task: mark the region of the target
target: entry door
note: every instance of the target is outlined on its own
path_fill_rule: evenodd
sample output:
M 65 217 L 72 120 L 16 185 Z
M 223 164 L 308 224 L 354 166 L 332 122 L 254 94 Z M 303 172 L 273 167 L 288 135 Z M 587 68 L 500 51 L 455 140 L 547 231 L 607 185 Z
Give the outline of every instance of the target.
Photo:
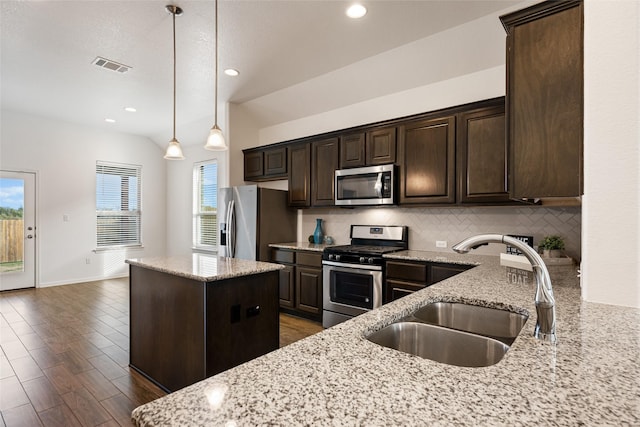
M 31 173 L 0 171 L 0 231 L 1 235 L 0 258 L 0 290 L 6 290 L 35 287 L 35 242 L 36 238 L 35 221 L 35 174 Z

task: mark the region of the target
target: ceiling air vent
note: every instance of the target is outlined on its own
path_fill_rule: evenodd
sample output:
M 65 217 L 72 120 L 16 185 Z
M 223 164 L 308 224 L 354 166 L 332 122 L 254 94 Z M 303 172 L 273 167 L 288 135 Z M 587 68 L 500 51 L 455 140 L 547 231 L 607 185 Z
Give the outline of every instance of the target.
M 96 57 L 92 63 L 93 64 L 102 68 L 103 68 L 121 73 L 125 73 L 131 69 L 132 67 L 101 57 Z

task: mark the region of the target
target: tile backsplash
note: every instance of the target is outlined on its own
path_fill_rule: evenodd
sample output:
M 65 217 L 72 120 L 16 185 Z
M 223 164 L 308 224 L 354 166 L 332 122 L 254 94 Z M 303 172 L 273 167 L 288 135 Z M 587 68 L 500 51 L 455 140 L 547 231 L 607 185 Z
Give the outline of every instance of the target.
M 533 236 L 535 248 L 544 236 L 554 234 L 562 236 L 566 244 L 565 254 L 579 261 L 581 257 L 581 207 L 550 207 L 528 206 L 520 207 L 428 208 L 407 208 L 395 207 L 340 209 L 339 208 L 302 210 L 302 237 L 303 241 L 315 230 L 316 218 L 323 218 L 323 234 L 332 236 L 337 244 L 350 244 L 349 232 L 351 224 L 376 225 L 407 225 L 409 229 L 409 248 L 415 250 L 440 251 L 451 252 L 451 246 L 472 235 L 489 233 L 527 235 Z M 498 254 L 505 251 L 504 245 L 488 245 L 475 250 L 477 254 Z M 447 241 L 447 248 L 436 248 L 436 241 Z

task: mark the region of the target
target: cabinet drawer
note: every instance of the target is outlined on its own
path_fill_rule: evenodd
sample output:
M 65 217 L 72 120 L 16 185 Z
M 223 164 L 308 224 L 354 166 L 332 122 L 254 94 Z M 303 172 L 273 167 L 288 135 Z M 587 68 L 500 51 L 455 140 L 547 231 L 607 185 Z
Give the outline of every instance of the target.
M 431 279 L 429 283 L 433 284 L 443 280 L 447 279 L 465 271 L 473 267 L 472 265 L 462 265 L 440 264 L 435 264 L 431 266 Z
M 428 269 L 427 264 L 387 261 L 386 266 L 386 277 L 391 278 L 409 281 L 420 282 L 424 282 L 426 285 L 427 279 L 427 273 Z
M 386 282 L 386 298 L 385 303 L 390 302 L 425 288 L 427 284 L 421 283 L 416 283 L 406 282 L 388 279 Z
M 322 253 L 301 252 L 297 252 L 297 264 L 302 265 L 316 267 L 322 267 Z
M 288 263 L 292 264 L 295 263 L 295 257 L 296 253 L 293 251 L 278 249 L 272 249 L 271 258 L 273 262 L 282 263 Z

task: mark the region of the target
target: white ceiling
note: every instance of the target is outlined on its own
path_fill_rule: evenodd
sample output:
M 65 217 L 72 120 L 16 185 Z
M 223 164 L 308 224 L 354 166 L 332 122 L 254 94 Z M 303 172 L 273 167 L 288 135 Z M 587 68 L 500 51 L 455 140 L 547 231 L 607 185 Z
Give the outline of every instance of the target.
M 172 16 L 164 9 L 169 0 L 101 1 L 1 1 L 0 5 L 0 30 L 1 102 L 2 108 L 123 132 L 147 136 L 164 146 L 171 137 L 172 92 Z M 520 0 L 373 0 L 363 1 L 370 12 L 360 20 L 351 20 L 343 13 L 350 2 L 337 0 L 221 0 L 219 6 L 219 69 L 233 67 L 240 71 L 240 77 L 219 76 L 219 102 L 244 103 L 338 70 L 354 63 L 516 4 Z M 176 18 L 177 56 L 177 136 L 196 125 L 209 124 L 200 131 L 205 139 L 213 119 L 214 65 L 214 3 L 210 1 L 177 1 L 173 3 L 185 9 L 183 15 Z M 297 114 L 313 114 L 313 102 L 306 102 L 312 106 L 303 113 L 285 105 L 273 105 L 268 124 L 298 118 Z M 128 73 L 121 74 L 91 65 L 98 55 L 133 67 Z M 128 105 L 137 108 L 137 113 L 127 113 L 122 109 Z M 369 93 L 365 86 L 358 97 L 366 97 Z M 106 116 L 115 119 L 116 123 L 104 123 Z M 388 72 L 398 65 L 390 63 Z M 268 102 L 259 104 L 269 110 Z

